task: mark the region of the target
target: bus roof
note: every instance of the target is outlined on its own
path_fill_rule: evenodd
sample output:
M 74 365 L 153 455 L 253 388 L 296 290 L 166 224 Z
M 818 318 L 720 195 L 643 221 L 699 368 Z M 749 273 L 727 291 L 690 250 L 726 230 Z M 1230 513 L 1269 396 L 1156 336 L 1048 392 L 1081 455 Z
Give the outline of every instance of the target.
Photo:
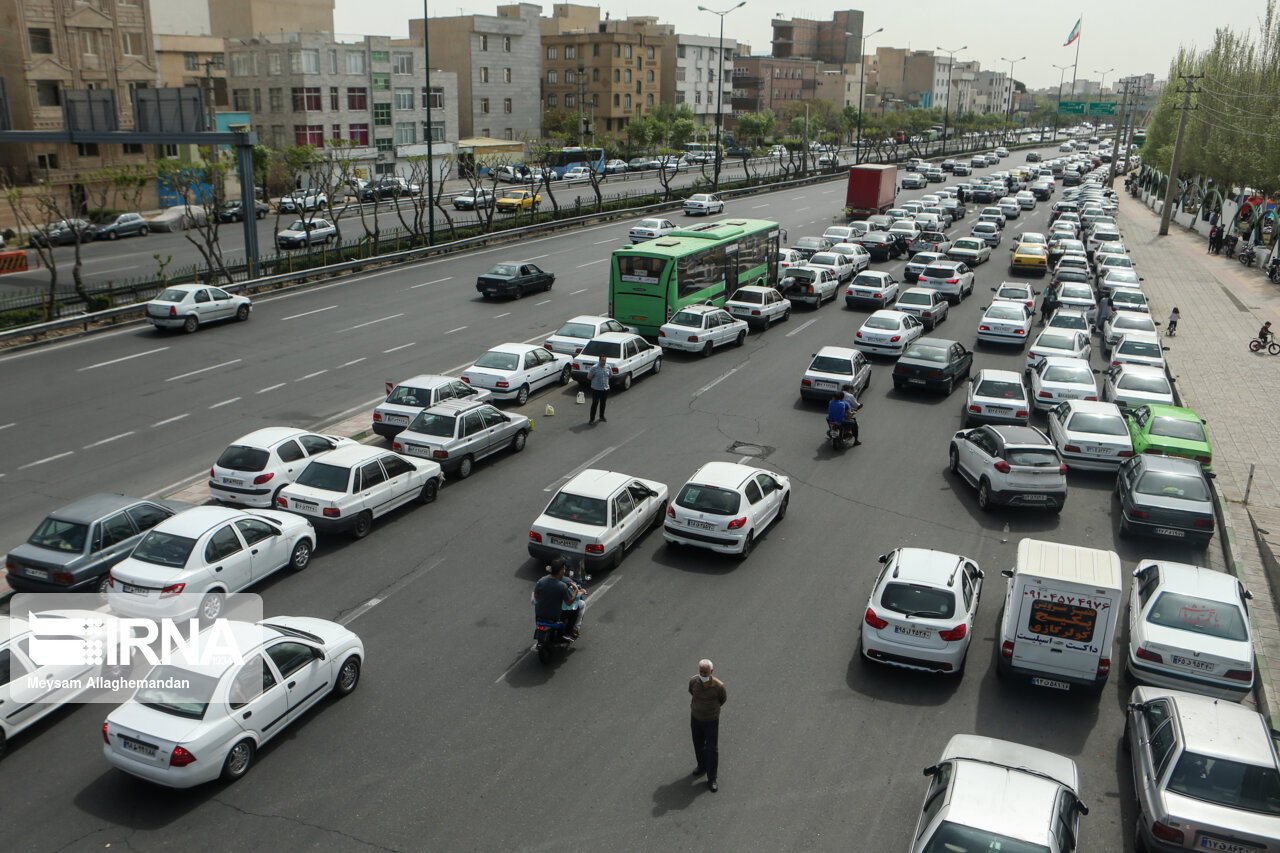
M 631 254 L 667 257 L 681 257 L 691 252 L 706 248 L 707 244 L 733 239 L 743 235 L 766 230 L 775 230 L 780 227 L 775 221 L 734 218 L 677 229 L 660 238 L 615 250 L 615 254 Z

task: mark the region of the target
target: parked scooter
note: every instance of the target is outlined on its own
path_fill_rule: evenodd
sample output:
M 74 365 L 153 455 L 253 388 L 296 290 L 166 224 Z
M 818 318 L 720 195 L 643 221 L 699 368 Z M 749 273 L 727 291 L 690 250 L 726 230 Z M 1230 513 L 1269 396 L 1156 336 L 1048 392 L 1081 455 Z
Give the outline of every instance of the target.
M 1267 269 L 1267 275 L 1272 283 L 1280 284 L 1280 246 L 1273 249 Z
M 1251 267 L 1256 259 L 1256 248 L 1253 243 L 1247 242 L 1241 247 L 1238 257 L 1239 262 L 1246 267 Z

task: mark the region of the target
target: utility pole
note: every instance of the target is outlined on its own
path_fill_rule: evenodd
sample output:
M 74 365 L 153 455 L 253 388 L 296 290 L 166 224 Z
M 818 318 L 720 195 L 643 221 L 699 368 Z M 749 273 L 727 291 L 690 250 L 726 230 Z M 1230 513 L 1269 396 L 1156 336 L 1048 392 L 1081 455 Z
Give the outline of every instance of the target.
M 945 155 L 949 126 L 949 112 L 953 70 L 955 54 L 967 49 L 967 45 L 953 50 L 944 49 L 939 46 L 935 49 L 941 53 L 947 53 L 949 57 L 948 66 L 947 93 L 946 101 L 944 105 L 944 126 L 941 153 Z M 959 108 L 957 108 L 957 121 L 960 114 Z
M 580 148 L 584 146 L 585 129 L 584 120 L 584 106 L 583 102 L 585 69 L 585 59 L 579 58 L 577 66 L 577 73 L 576 77 L 577 85 L 578 119 L 578 144 Z
M 434 185 L 433 126 L 431 119 L 432 95 L 430 80 L 429 37 L 429 19 L 428 0 L 423 0 L 423 36 L 424 58 L 424 81 L 426 89 L 427 149 L 427 183 L 428 201 L 427 205 L 428 221 L 428 246 L 433 245 L 435 228 L 434 207 L 435 198 Z
M 724 17 L 731 12 L 745 5 L 747 0 L 742 0 L 735 5 L 722 11 L 718 11 L 701 6 L 696 7 L 698 11 L 711 12 L 719 17 L 719 39 L 716 60 L 718 67 L 718 72 L 712 71 L 717 88 L 716 99 L 716 126 L 713 183 L 713 190 L 718 190 L 718 185 L 721 169 L 722 156 L 720 145 L 720 139 L 722 123 L 722 99 L 724 84 L 724 68 L 725 64 L 723 31 L 724 27 Z M 732 74 L 732 65 L 729 72 Z
M 1119 154 L 1121 141 L 1124 136 L 1125 127 L 1127 122 L 1127 114 L 1128 100 L 1132 81 L 1128 78 L 1123 78 L 1120 82 L 1122 89 L 1122 96 L 1120 112 L 1120 120 L 1117 127 L 1113 147 L 1112 158 L 1108 173 L 1108 186 L 1113 186 L 1119 164 Z
M 862 129 L 864 102 L 865 64 L 865 43 L 868 38 L 882 32 L 884 28 L 883 27 L 861 37 L 860 41 L 859 64 L 860 71 L 859 76 L 859 92 L 857 108 L 857 146 L 855 150 L 855 165 L 862 163 Z M 851 33 L 846 32 L 846 37 L 851 37 Z
M 1051 66 L 1060 70 L 1060 82 L 1057 101 L 1057 107 L 1054 118 L 1054 139 L 1056 140 L 1058 135 L 1060 110 L 1061 106 L 1062 90 L 1065 77 L 1065 70 L 1072 66 L 1066 65 L 1055 65 Z
M 1198 92 L 1194 88 L 1195 81 L 1203 78 L 1204 74 L 1186 74 L 1178 76 L 1184 81 L 1185 87 L 1182 91 L 1184 96 L 1175 144 L 1171 160 L 1169 179 L 1162 207 L 1161 219 L 1158 235 L 1167 236 L 1173 209 L 1173 196 L 1176 190 L 1175 184 L 1178 180 L 1178 173 L 1186 123 L 1191 108 L 1191 95 Z

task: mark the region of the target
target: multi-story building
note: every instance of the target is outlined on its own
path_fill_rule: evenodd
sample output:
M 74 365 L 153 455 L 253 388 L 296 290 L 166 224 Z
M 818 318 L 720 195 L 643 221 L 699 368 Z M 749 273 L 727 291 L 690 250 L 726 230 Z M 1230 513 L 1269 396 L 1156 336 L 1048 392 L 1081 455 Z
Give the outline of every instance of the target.
M 668 47 L 661 52 L 662 71 L 660 101 L 664 103 L 687 104 L 692 111 L 695 123 L 701 126 L 714 126 L 717 109 L 717 81 L 720 82 L 720 109 L 723 115 L 729 113 L 731 109 L 734 62 L 739 46 L 735 40 L 725 38 L 722 48 L 718 37 L 675 34 L 674 50 Z
M 975 111 L 987 113 L 1008 114 L 1011 110 L 1013 89 L 1012 80 L 1005 71 L 980 70 L 974 75 Z
M 820 64 L 817 60 L 778 58 L 770 56 L 737 56 L 734 63 L 733 90 L 733 114 L 758 112 L 769 108 L 776 113 L 784 107 L 797 101 L 812 100 L 815 95 Z
M 875 93 L 881 101 L 887 97 L 913 107 L 927 107 L 935 104 L 936 59 L 933 51 L 912 51 L 908 49 L 877 47 L 874 63 L 876 80 Z
M 0 0 L 0 19 L 6 23 L 6 37 L 0 39 L 0 79 L 4 80 L 13 128 L 21 130 L 64 130 L 62 107 L 66 90 L 105 89 L 115 93 L 120 131 L 133 129 L 130 90 L 155 86 L 157 70 L 149 12 L 143 0 L 117 0 L 113 3 L 92 5 L 76 0 Z M 141 145 L 34 143 L 0 145 L 0 165 L 16 183 L 26 183 L 38 178 L 52 184 L 68 184 L 103 166 L 146 163 L 150 152 Z
M 772 56 L 779 58 L 813 59 L 828 65 L 860 64 L 864 13 L 858 10 L 836 11 L 829 21 L 798 18 L 785 19 L 780 14 L 772 20 Z
M 416 146 L 430 138 L 442 144 L 435 153 L 450 154 L 459 134 L 457 78 L 453 73 L 432 70 L 430 92 L 425 83 L 423 48 L 412 40 L 395 40 L 382 36 L 368 36 L 354 43 L 337 42 L 328 34 L 295 33 L 246 39 L 228 39 L 226 48 L 228 81 L 233 110 L 248 112 L 261 141 L 276 148 L 307 144 L 323 149 L 329 140 L 348 140 L 355 145 L 354 159 L 370 161 L 365 168 L 370 176 L 407 173 L 404 157 L 417 152 Z
M 822 66 L 816 77 L 815 99 L 832 102 L 839 109 L 849 106 L 857 106 L 860 90 L 866 95 L 866 81 L 860 81 L 864 66 L 860 63 L 848 63 L 841 66 Z
M 334 28 L 334 0 L 206 0 L 211 34 L 224 37 L 271 36 L 292 32 L 333 34 Z M 187 4 L 199 4 L 201 0 L 154 0 L 155 4 L 176 7 Z M 176 8 L 166 14 L 177 14 Z
M 542 67 L 539 18 L 542 7 L 529 3 L 497 7 L 497 16 L 469 15 L 409 20 L 410 38 L 420 42 L 426 36 L 432 64 L 456 75 L 458 88 L 457 110 L 460 133 L 463 137 L 484 137 L 512 140 L 540 134 L 542 115 L 540 82 Z

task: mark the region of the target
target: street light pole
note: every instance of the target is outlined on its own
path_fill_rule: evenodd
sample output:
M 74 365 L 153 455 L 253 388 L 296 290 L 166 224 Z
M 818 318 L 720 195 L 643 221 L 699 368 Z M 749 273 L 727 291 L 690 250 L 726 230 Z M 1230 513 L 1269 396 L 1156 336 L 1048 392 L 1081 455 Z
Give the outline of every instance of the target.
M 1018 62 L 1023 61 L 1028 57 L 1024 56 L 1016 59 L 1010 59 L 1001 57 L 1001 61 L 1009 62 L 1009 95 L 1008 102 L 1007 119 L 1011 120 L 1012 115 L 1013 97 L 1012 99 L 1013 89 L 1013 67 Z
M 1095 69 L 1094 72 L 1101 75 L 1100 79 L 1098 95 L 1101 99 L 1105 81 L 1105 76 L 1110 72 L 1115 70 L 1115 67 L 1102 71 Z
M 719 40 L 719 47 L 717 57 L 719 72 L 716 76 L 717 83 L 715 152 L 713 182 L 713 190 L 718 190 L 718 184 L 721 168 L 722 157 L 720 147 L 720 141 L 722 121 L 722 100 L 724 81 L 724 58 L 723 43 L 724 17 L 729 13 L 745 5 L 747 0 L 743 0 L 735 5 L 722 11 L 713 10 L 699 5 L 698 10 L 715 14 L 720 17 Z
M 429 19 L 428 0 L 423 0 L 423 26 L 424 70 L 426 91 L 427 141 L 427 163 L 428 201 L 427 205 L 429 237 L 428 245 L 432 245 L 434 241 L 434 200 L 433 125 L 431 119 L 431 100 L 429 45 Z
M 952 75 L 954 64 L 954 55 L 968 48 L 965 46 L 952 50 L 943 49 L 939 46 L 936 50 L 949 55 L 948 70 L 948 78 L 946 96 L 946 103 L 944 107 L 944 127 L 942 143 L 942 152 L 945 156 L 948 135 L 949 123 L 949 110 L 952 80 Z M 957 119 L 959 116 L 959 111 L 957 111 Z
M 1057 110 L 1055 111 L 1054 130 L 1054 138 L 1056 141 L 1058 134 L 1062 90 L 1065 78 L 1065 70 L 1075 66 L 1069 65 L 1055 65 L 1051 66 L 1060 70 L 1060 83 L 1057 101 Z
M 882 27 L 872 32 L 862 36 L 860 40 L 859 63 L 860 74 L 859 79 L 859 94 L 857 106 L 857 137 L 855 153 L 855 165 L 861 163 L 862 145 L 862 129 L 865 74 L 865 41 L 871 36 L 883 32 L 884 28 Z M 851 36 L 851 33 L 846 32 L 846 36 Z

